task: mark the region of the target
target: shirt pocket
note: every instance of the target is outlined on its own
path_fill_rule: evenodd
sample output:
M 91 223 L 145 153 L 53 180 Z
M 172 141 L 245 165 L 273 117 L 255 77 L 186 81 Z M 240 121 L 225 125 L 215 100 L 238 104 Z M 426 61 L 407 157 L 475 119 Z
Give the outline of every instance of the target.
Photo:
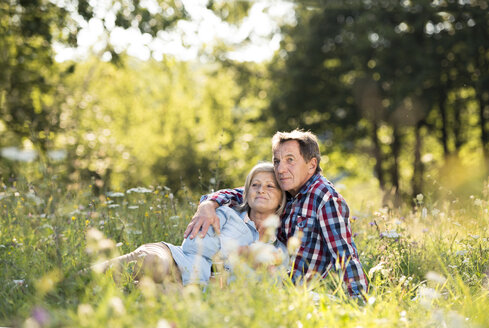
M 307 217 L 299 216 L 297 219 L 297 227 L 302 235 L 302 243 L 308 243 L 314 240 L 315 240 L 316 232 L 315 225 L 316 227 L 316 221 L 317 221 L 315 216 L 311 217 Z
M 308 231 L 313 229 L 315 224 L 315 217 L 308 217 L 298 216 L 297 221 L 297 227 L 298 227 L 300 231 Z

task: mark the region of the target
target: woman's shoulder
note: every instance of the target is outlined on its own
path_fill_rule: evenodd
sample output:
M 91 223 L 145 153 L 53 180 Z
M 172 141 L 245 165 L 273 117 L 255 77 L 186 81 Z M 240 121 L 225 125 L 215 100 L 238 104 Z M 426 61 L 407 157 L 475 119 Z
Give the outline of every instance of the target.
M 234 217 L 238 217 L 242 219 L 243 219 L 246 213 L 246 211 L 240 211 L 236 209 L 232 208 L 228 206 L 221 206 L 216 209 L 216 214 L 221 217 L 222 216 L 227 217 L 225 218 Z
M 243 212 L 237 209 L 227 206 L 219 206 L 216 210 L 217 215 L 234 216 L 238 216 L 242 218 L 245 216 L 246 212 L 247 211 L 243 211 Z

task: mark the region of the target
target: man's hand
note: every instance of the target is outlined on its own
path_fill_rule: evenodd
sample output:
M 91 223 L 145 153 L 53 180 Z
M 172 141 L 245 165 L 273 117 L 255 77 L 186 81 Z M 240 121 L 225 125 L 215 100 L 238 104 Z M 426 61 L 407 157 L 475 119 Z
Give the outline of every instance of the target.
M 220 234 L 220 223 L 219 218 L 216 213 L 216 209 L 220 206 L 217 202 L 208 200 L 201 203 L 198 208 L 191 221 L 188 225 L 184 233 L 184 238 L 190 237 L 190 239 L 194 239 L 201 228 L 201 237 L 203 238 L 206 234 L 210 226 L 212 225 L 216 234 Z

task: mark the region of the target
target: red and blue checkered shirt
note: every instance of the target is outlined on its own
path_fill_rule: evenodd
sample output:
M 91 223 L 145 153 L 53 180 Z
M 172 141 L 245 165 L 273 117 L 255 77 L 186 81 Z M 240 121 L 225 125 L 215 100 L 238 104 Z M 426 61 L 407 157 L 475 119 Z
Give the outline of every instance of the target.
M 277 232 L 277 238 L 285 244 L 293 236 L 301 236 L 301 243 L 294 260 L 292 268 L 292 277 L 295 282 L 303 278 L 307 278 L 317 273 L 324 279 L 331 269 L 336 270 L 343 268 L 344 280 L 347 285 L 350 295 L 358 296 L 367 291 L 367 280 L 358 257 L 358 253 L 352 237 L 348 205 L 341 195 L 336 191 L 332 183 L 319 174 L 314 174 L 294 197 L 288 194 L 286 206 L 281 218 L 281 223 Z M 219 205 L 242 203 L 243 188 L 237 188 L 218 191 L 208 196 L 204 196 L 201 200 L 207 199 L 216 201 Z

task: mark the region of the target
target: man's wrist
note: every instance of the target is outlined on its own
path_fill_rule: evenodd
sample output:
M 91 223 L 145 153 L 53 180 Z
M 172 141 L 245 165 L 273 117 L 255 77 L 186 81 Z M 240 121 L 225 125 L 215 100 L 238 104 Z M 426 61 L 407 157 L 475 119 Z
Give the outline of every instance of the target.
M 199 205 L 199 207 L 206 206 L 213 206 L 215 210 L 216 209 L 220 206 L 220 205 L 217 200 L 211 199 L 207 199 Z

